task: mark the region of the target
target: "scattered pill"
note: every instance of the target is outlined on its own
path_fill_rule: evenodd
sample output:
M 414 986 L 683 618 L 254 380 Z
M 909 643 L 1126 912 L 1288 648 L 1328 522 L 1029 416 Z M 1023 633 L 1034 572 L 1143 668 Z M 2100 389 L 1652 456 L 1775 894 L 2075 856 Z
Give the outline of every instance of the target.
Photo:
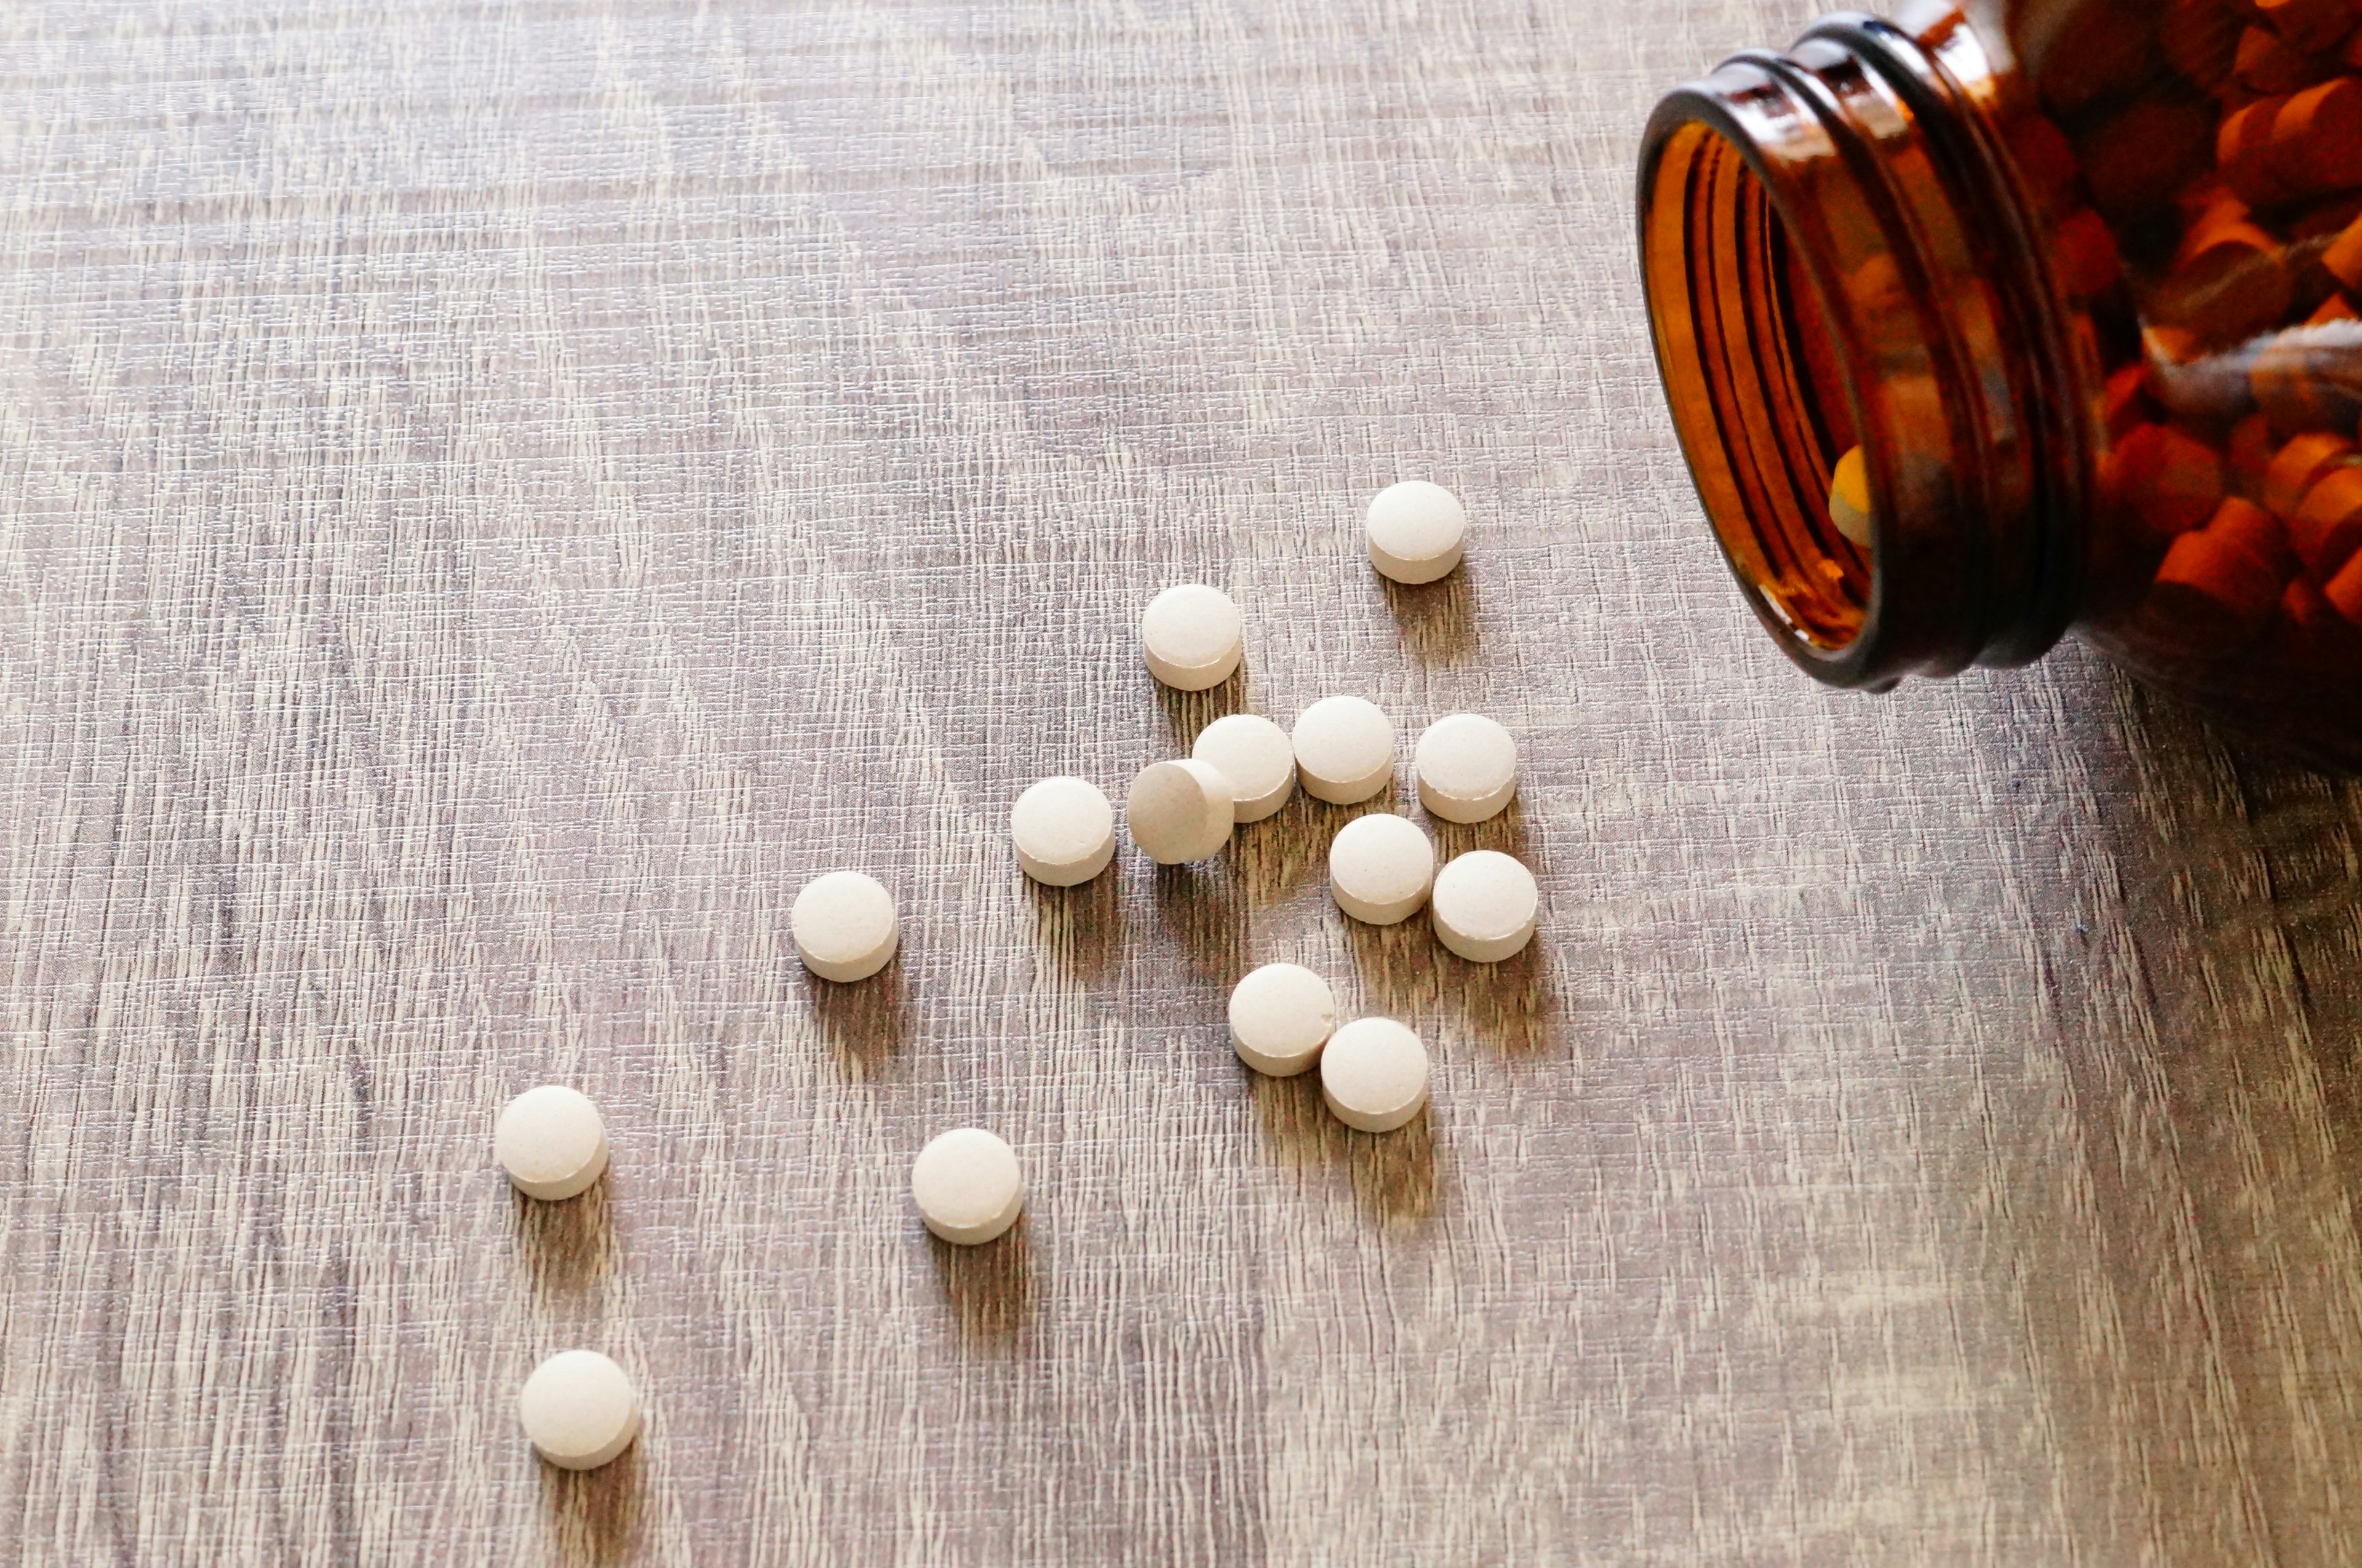
M 1052 887 L 1072 887 L 1095 878 L 1111 861 L 1115 845 L 1113 811 L 1104 793 L 1089 781 L 1075 777 L 1054 777 L 1036 782 L 1021 795 L 1010 812 L 1010 833 L 1021 870 L 1034 880 Z
M 1502 725 L 1475 714 L 1455 714 L 1436 722 L 1423 733 L 1415 749 L 1414 758 L 1419 801 L 1430 814 L 1458 823 L 1480 823 L 1500 812 L 1517 793 L 1518 762 L 1516 741 Z
M 1259 715 L 1240 713 L 1219 718 L 1200 734 L 1192 750 L 1193 759 L 1212 765 L 1227 779 L 1233 796 L 1233 819 L 1241 823 L 1263 820 L 1279 811 L 1293 794 L 1297 780 L 1295 754 L 1288 734 L 1275 723 Z
M 1462 559 L 1466 521 L 1464 509 L 1451 491 L 1425 480 L 1397 482 L 1382 491 L 1370 503 L 1366 518 L 1368 551 L 1374 566 L 1382 575 L 1406 585 L 1426 584 L 1448 575 Z
M 494 1134 L 495 1155 L 518 1190 L 538 1200 L 564 1200 L 589 1189 L 607 1168 L 609 1150 L 602 1119 L 593 1102 L 573 1088 L 547 1084 L 524 1091 L 511 1100 L 497 1120 Z
M 1300 781 L 1306 791 L 1317 799 L 1338 804 L 1355 804 L 1380 792 L 1392 781 L 1395 730 L 1384 712 L 1367 701 L 1348 695 L 1325 698 L 1304 711 L 1296 721 L 1291 738 Z
M 979 1128 L 962 1128 L 942 1133 L 926 1145 L 913 1164 L 911 1180 L 911 1196 L 928 1230 L 944 1241 L 962 1245 L 978 1245 L 994 1240 L 1013 1226 L 1023 1209 L 1024 1192 L 1022 1175 L 1015 1152 L 999 1136 Z
M 1242 979 L 1231 996 L 1228 1011 L 1230 1032 L 1236 1054 L 1248 1066 L 1271 1077 L 1294 1077 L 1312 1066 L 1335 1027 L 1335 1007 L 1330 986 L 1318 974 L 1295 964 L 1276 963 L 1259 967 Z
M 1326 1043 L 1319 1063 L 1323 1100 L 1333 1114 L 1349 1126 L 1376 1134 L 1392 1131 L 1414 1119 L 1427 1101 L 1429 1068 L 1426 1053 L 1417 1034 L 1400 1022 L 1382 1018 L 1364 1018 L 1340 1027 Z
M 1339 907 L 1349 916 L 1371 924 L 1393 925 L 1413 915 L 1428 897 L 1434 874 L 1434 850 L 1425 833 L 1406 818 L 1387 813 L 1375 813 L 1355 819 L 1341 829 L 1331 843 L 1329 862 L 1332 893 Z
M 606 1355 L 585 1349 L 559 1353 L 542 1362 L 526 1381 L 519 1394 L 519 1414 L 529 1439 L 546 1460 L 562 1468 L 588 1471 L 616 1458 L 636 1438 L 641 1422 L 638 1397 L 624 1370 Z
M 1431 898 L 1431 919 L 1438 937 L 1448 950 L 1473 963 L 1498 963 L 1512 957 L 1529 944 L 1536 929 L 1539 907 L 1538 887 L 1530 870 L 1512 856 L 1480 849 L 1455 857 L 1435 877 Z
M 1181 690 L 1198 690 L 1219 686 L 1238 668 L 1243 650 L 1242 616 L 1235 603 L 1222 591 L 1208 585 L 1192 583 L 1169 588 L 1153 599 L 1142 618 L 1141 633 L 1147 666 L 1157 680 Z
M 1862 549 L 1872 547 L 1873 525 L 1864 448 L 1858 446 L 1848 451 L 1836 466 L 1828 503 L 1831 521 L 1841 536 Z
M 812 974 L 833 982 L 855 982 L 877 973 L 894 955 L 899 944 L 899 922 L 892 898 L 876 879 L 858 872 L 843 871 L 825 874 L 804 887 L 791 911 L 791 930 L 800 958 Z
M 1229 840 L 1234 821 L 1228 779 L 1209 763 L 1191 759 L 1154 763 L 1136 776 L 1128 794 L 1126 814 L 1131 834 L 1143 852 L 1161 864 L 1175 865 L 1203 860 L 1219 853 Z

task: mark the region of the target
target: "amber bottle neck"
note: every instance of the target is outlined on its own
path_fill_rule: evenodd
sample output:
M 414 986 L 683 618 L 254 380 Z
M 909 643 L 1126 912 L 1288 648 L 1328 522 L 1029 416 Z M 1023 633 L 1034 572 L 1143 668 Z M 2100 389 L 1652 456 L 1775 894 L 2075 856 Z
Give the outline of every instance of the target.
M 1839 16 L 1818 24 L 1784 54 L 1746 53 L 1662 100 L 1648 127 L 1639 182 L 1641 255 L 1660 366 L 1681 440 L 1717 537 L 1761 620 L 1796 663 L 1830 684 L 1883 689 L 1907 674 L 1950 675 L 1970 664 L 2021 664 L 2047 651 L 2072 619 L 2081 584 L 2092 403 L 2032 207 L 1998 138 L 2003 84 L 1976 32 L 1956 16 L 1911 36 L 1865 17 Z M 1859 548 L 1837 533 L 1827 502 L 1834 464 L 1854 444 L 1865 451 L 1875 519 L 1871 547 Z

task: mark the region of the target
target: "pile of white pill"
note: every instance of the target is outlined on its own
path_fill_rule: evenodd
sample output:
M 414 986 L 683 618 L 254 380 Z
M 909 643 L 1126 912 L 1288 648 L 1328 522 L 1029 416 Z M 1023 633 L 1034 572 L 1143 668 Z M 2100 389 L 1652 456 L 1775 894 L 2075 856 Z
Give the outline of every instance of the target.
M 1334 693 L 1308 705 L 1287 729 L 1261 713 L 1233 712 L 1204 727 L 1187 756 L 1147 762 L 1125 791 L 1124 823 L 1138 850 L 1159 866 L 1189 866 L 1223 854 L 1237 829 L 1279 813 L 1298 790 L 1326 804 L 1357 807 L 1390 790 L 1396 778 L 1396 726 L 1374 702 Z M 1340 1024 L 1330 983 L 1302 965 L 1274 962 L 1245 975 L 1228 999 L 1229 1037 L 1239 1059 L 1256 1073 L 1284 1078 L 1319 1068 L 1323 1105 L 1348 1128 L 1381 1135 L 1410 1124 L 1429 1103 L 1429 1057 L 1417 1032 L 1392 1018 L 1364 1017 Z M 1514 856 L 1487 849 L 1461 855 L 1438 870 L 1433 841 L 1410 817 L 1379 811 L 1343 822 L 1328 846 L 1330 892 L 1345 917 L 1374 926 L 1396 926 L 1427 909 L 1438 942 L 1468 963 L 1499 964 L 1523 951 L 1538 928 L 1539 895 L 1534 875 Z M 553 1465 L 589 1470 L 618 1457 L 641 1430 L 641 1401 L 629 1375 L 604 1353 L 575 1348 L 548 1356 L 519 1391 L 519 1417 L 535 1449 Z M 926 1231 L 950 1244 L 981 1246 L 1007 1233 L 1022 1217 L 1027 1190 L 1018 1153 L 992 1131 L 961 1126 L 931 1139 L 911 1166 L 910 1197 Z M 496 1121 L 493 1152 L 517 1191 L 536 1201 L 564 1201 L 588 1191 L 609 1169 L 607 1133 L 597 1107 L 574 1088 L 547 1084 L 515 1096 Z M 820 981 L 851 986 L 877 976 L 900 951 L 896 900 L 880 881 L 860 871 L 833 870 L 804 885 L 789 922 L 799 958 Z M 1032 783 L 1011 805 L 1007 828 L 1022 875 L 1051 889 L 1077 888 L 1107 871 L 1117 852 L 1115 810 L 1098 783 L 1064 774 Z M 1505 810 L 1518 792 L 1518 745 L 1507 728 L 1482 715 L 1454 712 L 1428 725 L 1412 750 L 1418 802 L 1430 817 L 1458 825 L 1483 823 Z M 1157 593 L 1138 623 L 1142 657 L 1155 680 L 1180 691 L 1209 691 L 1231 679 L 1244 660 L 1246 617 L 1220 588 L 1189 581 Z M 1457 498 L 1431 482 L 1392 484 L 1372 502 L 1365 519 L 1368 557 L 1377 572 L 1401 585 L 1432 584 L 1462 562 L 1468 519 Z

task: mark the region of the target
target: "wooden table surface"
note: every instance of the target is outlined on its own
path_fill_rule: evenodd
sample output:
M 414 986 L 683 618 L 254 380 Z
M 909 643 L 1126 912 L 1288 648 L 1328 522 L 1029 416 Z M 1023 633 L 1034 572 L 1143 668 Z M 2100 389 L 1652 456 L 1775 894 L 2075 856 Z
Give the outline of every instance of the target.
M 1786 0 L 17 0 L 0 29 L 0 1539 L 23 1563 L 2338 1563 L 2362 1558 L 2362 1097 L 2356 790 L 2229 746 L 2070 646 L 2036 668 L 1840 697 L 1794 674 L 1746 615 L 1698 518 L 1648 360 L 1628 213 L 1637 127 L 1662 85 L 1805 20 Z M 1084 890 L 1038 891 L 1014 871 L 1003 821 L 1025 783 L 1067 770 L 1120 788 L 1223 709 L 1292 714 L 1334 690 L 1378 699 L 1407 734 L 1450 711 L 1496 714 L 1525 748 L 1519 808 L 1440 842 L 1516 848 L 1544 885 L 1541 940 L 1495 972 L 1442 956 L 1424 927 L 1351 928 L 1328 903 L 1322 855 L 1345 812 L 1298 802 L 1204 871 L 1154 872 L 1133 855 Z M 1288 957 L 1325 970 L 1352 1007 L 1412 1020 L 1435 1057 L 1432 1111 L 1391 1138 L 1344 1133 L 1307 1081 L 1259 1081 L 1225 1047 L 1225 992 L 1248 966 Z M 649 1424 L 632 1457 L 588 1478 L 542 1468 L 513 1412 L 535 1358 L 575 1344 L 608 1350 L 643 1382 Z M 1032 1181 L 1022 1231 L 971 1254 L 927 1240 L 907 1205 L 909 1160 L 933 1132 L 977 1121 L 1012 1139 Z M 573 1205 L 515 1200 L 489 1156 L 503 1099 L 550 1078 L 581 1086 L 610 1118 L 613 1176 Z M 831 988 L 796 965 L 787 911 L 804 878 L 843 866 L 877 873 L 902 900 L 904 954 L 877 982 Z M 1249 673 L 1209 699 L 1159 691 L 1131 631 L 1153 591 L 1189 577 L 1228 585 L 1246 611 Z M 1475 518 L 1467 571 L 1424 591 L 1384 589 L 1355 551 L 1368 494 L 1413 474 L 1453 485 Z

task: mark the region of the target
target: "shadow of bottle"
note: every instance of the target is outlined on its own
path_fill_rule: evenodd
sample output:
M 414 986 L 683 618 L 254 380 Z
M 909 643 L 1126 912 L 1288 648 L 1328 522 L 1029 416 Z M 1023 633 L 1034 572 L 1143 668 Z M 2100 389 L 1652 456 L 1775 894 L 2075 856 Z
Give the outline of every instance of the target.
M 803 982 L 822 1039 L 844 1077 L 858 1084 L 880 1074 L 900 1056 L 911 1034 L 910 1008 L 904 987 L 901 959 L 898 956 L 877 974 L 859 981 L 842 983 L 822 979 L 804 970 Z

